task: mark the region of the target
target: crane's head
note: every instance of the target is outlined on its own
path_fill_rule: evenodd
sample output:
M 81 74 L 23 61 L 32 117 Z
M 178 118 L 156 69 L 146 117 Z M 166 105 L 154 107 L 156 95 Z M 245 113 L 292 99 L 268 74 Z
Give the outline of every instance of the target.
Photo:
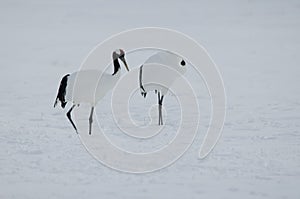
M 125 59 L 125 54 L 124 50 L 120 49 L 118 49 L 114 51 L 113 54 L 113 60 L 115 60 L 119 59 L 123 62 L 125 67 L 127 70 L 128 72 L 129 70 L 127 63 Z
M 186 64 L 184 60 L 182 59 L 180 63 L 181 66 L 185 66 Z

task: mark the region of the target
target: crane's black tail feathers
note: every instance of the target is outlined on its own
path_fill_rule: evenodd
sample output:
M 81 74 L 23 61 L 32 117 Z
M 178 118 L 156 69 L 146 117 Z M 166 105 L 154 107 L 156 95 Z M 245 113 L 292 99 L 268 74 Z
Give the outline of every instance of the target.
M 66 106 L 67 102 L 65 99 L 66 91 L 67 84 L 68 78 L 68 76 L 71 74 L 68 74 L 64 76 L 61 81 L 60 84 L 58 91 L 58 92 L 54 105 L 55 108 L 58 102 L 58 99 L 61 103 L 61 107 L 64 108 Z

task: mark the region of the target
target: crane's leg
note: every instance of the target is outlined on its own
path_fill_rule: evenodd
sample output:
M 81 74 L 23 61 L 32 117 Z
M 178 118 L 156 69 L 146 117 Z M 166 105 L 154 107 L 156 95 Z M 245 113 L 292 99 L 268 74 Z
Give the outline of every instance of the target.
M 158 110 L 159 116 L 158 121 L 158 125 L 160 125 L 161 118 L 160 120 L 161 116 L 160 107 L 160 92 L 157 92 L 158 96 Z
M 158 92 L 158 105 L 159 119 L 158 125 L 163 125 L 162 112 L 162 107 L 163 97 L 165 96 L 161 95 L 163 96 L 160 96 L 160 92 Z
M 91 136 L 92 127 L 93 117 L 94 107 L 92 106 L 89 119 L 89 133 Z
M 163 121 L 162 112 L 162 104 L 164 96 L 162 95 L 159 101 L 160 115 L 160 124 L 163 125 Z
M 78 134 L 77 129 L 73 121 L 72 122 L 71 113 L 72 111 L 76 105 L 73 105 L 67 113 L 66 115 L 69 120 L 74 128 L 77 134 Z

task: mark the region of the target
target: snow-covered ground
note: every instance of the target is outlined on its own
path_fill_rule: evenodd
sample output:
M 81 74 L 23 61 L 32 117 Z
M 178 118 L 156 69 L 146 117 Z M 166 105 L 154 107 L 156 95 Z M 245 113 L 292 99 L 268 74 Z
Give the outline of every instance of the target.
M 25 1 L 8 0 L 0 2 L 0 69 L 0 198 L 113 198 L 273 198 L 300 198 L 300 89 L 299 85 L 300 69 L 300 1 L 259 1 L 253 0 L 243 1 L 155 1 L 105 1 L 53 0 L 45 1 L 31 0 Z M 218 66 L 222 74 L 227 94 L 227 115 L 222 137 L 213 152 L 205 160 L 197 159 L 198 150 L 203 138 L 203 130 L 183 157 L 169 167 L 152 173 L 138 175 L 122 173 L 103 166 L 86 151 L 61 109 L 53 109 L 53 104 L 60 79 L 65 74 L 76 70 L 87 54 L 94 46 L 111 35 L 127 29 L 145 26 L 157 26 L 175 29 L 191 36 L 206 48 Z M 167 97 L 169 109 L 176 111 L 172 105 L 177 103 L 171 95 Z M 96 113 L 104 118 L 106 111 L 98 108 Z M 116 134 L 110 136 L 117 141 L 123 140 Z M 171 124 L 176 123 L 176 118 L 169 115 Z M 107 129 L 114 128 L 112 123 Z

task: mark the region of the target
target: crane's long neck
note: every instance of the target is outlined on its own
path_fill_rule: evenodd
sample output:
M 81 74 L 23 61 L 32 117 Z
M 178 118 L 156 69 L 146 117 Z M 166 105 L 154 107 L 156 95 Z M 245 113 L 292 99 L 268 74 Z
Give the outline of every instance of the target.
M 114 69 L 114 71 L 112 75 L 113 75 L 117 74 L 120 69 L 120 65 L 118 59 L 119 58 L 115 58 L 113 61 Z

